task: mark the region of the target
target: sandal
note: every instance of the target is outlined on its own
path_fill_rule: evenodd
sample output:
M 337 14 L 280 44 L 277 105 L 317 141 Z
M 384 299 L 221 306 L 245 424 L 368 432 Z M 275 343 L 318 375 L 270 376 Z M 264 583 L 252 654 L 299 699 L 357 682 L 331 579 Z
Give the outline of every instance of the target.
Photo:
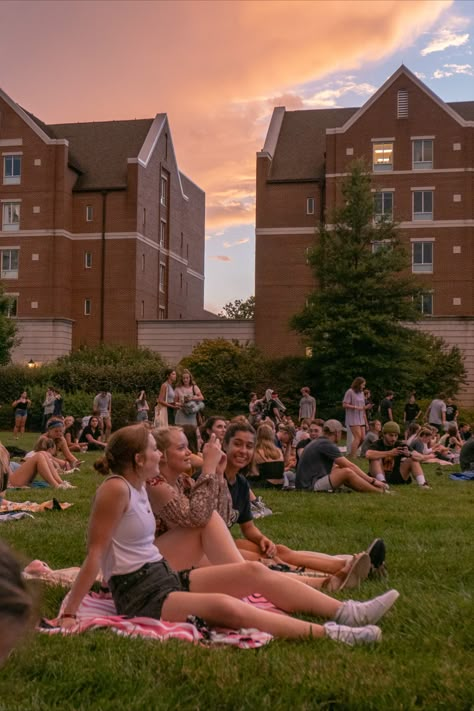
M 361 582 L 367 578 L 371 569 L 371 565 L 370 556 L 365 552 L 354 555 L 348 569 L 342 571 L 331 576 L 325 586 L 329 591 L 333 592 L 342 590 L 346 588 L 350 589 L 359 587 Z

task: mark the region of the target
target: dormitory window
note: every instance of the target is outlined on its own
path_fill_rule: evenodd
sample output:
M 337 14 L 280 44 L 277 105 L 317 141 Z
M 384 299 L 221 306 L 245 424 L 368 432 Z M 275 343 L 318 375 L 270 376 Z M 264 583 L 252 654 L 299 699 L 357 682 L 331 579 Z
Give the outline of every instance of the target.
M 165 246 L 166 236 L 166 222 L 162 220 L 161 222 L 160 220 L 160 247 L 164 247 Z
M 162 175 L 161 177 L 160 190 L 160 199 L 162 206 L 166 206 L 168 202 L 167 196 L 168 190 L 168 178 Z
M 86 221 L 88 222 L 92 222 L 94 218 L 94 210 L 93 206 L 88 205 L 87 207 L 86 205 Z
M 433 315 L 433 293 L 427 293 L 422 295 L 421 300 L 421 311 L 423 315 Z
M 87 316 L 91 315 L 91 299 L 87 298 L 84 301 L 84 315 Z
M 433 141 L 430 139 L 417 139 L 413 141 L 413 170 L 432 169 L 433 165 Z
M 160 292 L 164 293 L 165 291 L 165 286 L 166 268 L 164 264 L 160 262 L 159 271 L 159 288 Z
M 0 272 L 1 279 L 18 279 L 19 249 L 5 249 L 0 251 L 1 263 L 1 274 Z
M 393 214 L 393 192 L 380 191 L 375 193 L 374 198 L 374 216 L 376 222 L 387 221 L 391 221 Z
M 21 184 L 21 170 L 22 156 L 17 154 L 10 155 L 5 155 L 3 162 L 3 184 L 8 185 L 17 184 Z
M 161 307 L 160 307 L 158 312 L 158 316 L 159 320 L 164 320 L 165 318 L 165 308 Z
M 413 221 L 428 220 L 433 220 L 433 191 L 413 191 Z
M 433 242 L 429 241 L 418 241 L 412 243 L 412 271 L 418 273 L 433 273 Z
M 306 200 L 306 214 L 309 215 L 314 215 L 315 211 L 315 201 L 313 197 L 308 197 Z
M 2 216 L 2 229 L 5 231 L 15 231 L 19 230 L 20 226 L 20 202 L 7 202 L 3 203 Z
M 6 316 L 9 318 L 16 317 L 18 312 L 18 295 L 15 295 L 6 293 L 5 296 L 7 300 Z
M 87 270 L 88 269 L 92 268 L 92 253 L 86 251 L 84 254 L 84 266 Z
M 373 144 L 373 170 L 377 172 L 384 171 L 391 171 L 393 168 L 393 142 L 381 142 Z
M 392 240 L 379 240 L 377 241 L 372 241 L 371 245 L 372 247 L 372 253 L 375 253 L 382 250 L 383 249 L 389 249 L 392 244 Z

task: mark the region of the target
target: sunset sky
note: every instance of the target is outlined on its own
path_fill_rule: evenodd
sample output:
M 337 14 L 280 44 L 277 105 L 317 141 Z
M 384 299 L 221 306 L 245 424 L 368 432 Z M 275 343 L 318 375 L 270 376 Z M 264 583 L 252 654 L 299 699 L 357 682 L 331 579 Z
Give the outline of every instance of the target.
M 0 1 L 0 87 L 16 101 L 48 123 L 152 117 L 161 111 L 168 114 L 180 169 L 206 191 L 206 306 L 216 311 L 227 301 L 254 294 L 254 259 L 255 153 L 262 148 L 273 106 L 284 105 L 289 109 L 361 105 L 403 62 L 445 101 L 474 100 L 474 58 L 472 54 L 474 3 L 470 0 L 414 0 L 244 1 L 143 2 L 139 0 Z

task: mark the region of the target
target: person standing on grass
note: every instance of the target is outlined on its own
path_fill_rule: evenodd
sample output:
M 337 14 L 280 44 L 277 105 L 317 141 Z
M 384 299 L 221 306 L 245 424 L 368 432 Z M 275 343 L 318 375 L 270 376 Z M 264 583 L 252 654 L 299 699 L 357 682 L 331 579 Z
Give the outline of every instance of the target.
M 420 417 L 421 413 L 421 409 L 416 401 L 415 393 L 411 393 L 407 402 L 404 407 L 404 413 L 403 418 L 405 429 L 405 439 L 408 439 L 408 429 L 411 424 L 415 422 Z
M 154 544 L 155 520 L 146 491 L 145 481 L 159 475 L 160 452 L 152 435 L 141 424 L 120 429 L 112 435 L 103 457 L 94 466 L 106 479 L 97 491 L 89 523 L 89 535 L 87 556 L 73 585 L 60 619 L 63 628 L 70 629 L 76 625 L 80 604 L 101 570 L 110 589 L 119 615 L 160 618 L 173 622 L 186 622 L 190 615 L 199 616 L 211 625 L 235 628 L 256 628 L 281 638 L 329 638 L 349 644 L 378 642 L 382 632 L 374 625 L 396 601 L 398 593 L 394 590 L 365 603 L 335 600 L 299 582 L 271 571 L 257 562 L 216 565 L 177 572 L 172 569 Z M 256 608 L 242 601 L 243 597 L 258 592 L 284 612 L 302 612 L 335 620 L 322 625 Z M 215 467 L 222 453 L 217 449 Z
M 444 394 L 440 394 L 438 398 L 433 399 L 427 409 L 425 415 L 425 421 L 426 421 L 439 432 L 443 432 L 446 422 L 446 404 L 444 401 Z
M 19 439 L 20 434 L 24 434 L 28 414 L 28 410 L 31 406 L 31 402 L 26 391 L 23 391 L 18 399 L 17 399 L 11 404 L 14 409 L 15 421 L 13 433 L 15 439 Z
M 302 396 L 299 402 L 299 415 L 298 415 L 300 424 L 303 419 L 314 419 L 316 415 L 316 402 L 315 398 L 311 396 L 309 387 L 305 386 L 306 387 L 301 388 L 301 394 Z
M 368 475 L 348 459 L 342 456 L 337 444 L 340 440 L 342 431 L 342 424 L 337 420 L 332 419 L 324 422 L 322 436 L 316 439 L 306 446 L 300 456 L 296 471 L 296 488 L 305 491 L 325 492 L 334 491 L 344 485 L 361 493 L 386 493 L 387 485 Z
M 386 423 L 394 420 L 393 413 L 393 404 L 394 392 L 391 390 L 387 390 L 383 399 L 380 404 L 380 413 L 382 425 Z
M 45 432 L 47 420 L 53 415 L 55 403 L 55 393 L 53 387 L 48 387 L 46 394 L 45 399 L 42 404 L 43 410 L 43 414 L 41 427 L 41 431 Z
M 446 397 L 446 422 L 447 424 L 451 423 L 455 423 L 457 425 L 458 412 L 458 408 L 454 401 L 452 397 Z
M 364 393 L 364 389 L 366 384 L 365 379 L 361 377 L 356 377 L 350 388 L 346 391 L 343 401 L 343 406 L 345 410 L 345 421 L 346 427 L 350 429 L 352 436 L 350 455 L 352 458 L 356 458 L 359 447 L 363 440 L 367 423 L 366 409 Z
M 370 448 L 365 454 L 370 463 L 370 472 L 379 482 L 386 482 L 391 485 L 397 485 L 410 484 L 412 477 L 416 479 L 418 486 L 426 490 L 431 488 L 426 481 L 421 465 L 422 457 L 418 456 L 416 452 L 411 452 L 406 443 L 399 440 L 400 428 L 396 422 L 387 422 L 383 427 L 381 437 Z
M 112 399 L 111 393 L 105 390 L 101 390 L 95 397 L 93 403 L 93 414 L 102 419 L 102 425 L 104 433 L 104 441 L 107 442 L 110 436 L 112 427 L 111 413 Z

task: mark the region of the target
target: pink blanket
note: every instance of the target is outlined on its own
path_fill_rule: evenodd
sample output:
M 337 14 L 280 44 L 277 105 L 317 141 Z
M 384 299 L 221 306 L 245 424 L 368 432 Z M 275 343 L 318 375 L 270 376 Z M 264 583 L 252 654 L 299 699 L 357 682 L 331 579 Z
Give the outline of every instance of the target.
M 191 618 L 185 623 L 174 623 L 142 617 L 128 618 L 117 615 L 112 597 L 109 593 L 90 593 L 84 599 L 77 613 L 77 624 L 69 630 L 64 630 L 58 626 L 57 619 L 47 621 L 49 626 L 40 627 L 39 631 L 46 634 L 76 634 L 95 629 L 108 628 L 121 636 L 140 637 L 162 641 L 169 639 L 180 639 L 196 644 L 209 645 L 224 644 L 246 649 L 258 648 L 268 643 L 272 639 L 272 635 L 253 629 L 243 629 L 236 631 L 225 629 L 211 629 L 202 626 L 198 620 Z M 258 594 L 244 599 L 247 603 L 255 605 L 264 609 L 276 609 Z M 60 614 L 66 603 L 67 596 L 62 602 Z

